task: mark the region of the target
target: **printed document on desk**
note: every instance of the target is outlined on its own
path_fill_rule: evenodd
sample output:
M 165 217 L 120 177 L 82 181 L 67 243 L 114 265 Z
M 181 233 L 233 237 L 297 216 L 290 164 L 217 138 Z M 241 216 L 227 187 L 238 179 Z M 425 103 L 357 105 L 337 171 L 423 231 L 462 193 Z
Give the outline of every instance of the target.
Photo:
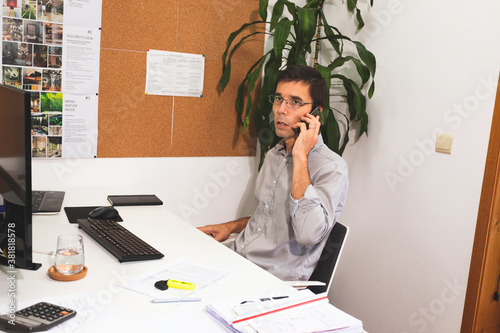
M 159 298 L 178 297 L 182 298 L 187 297 L 199 297 L 207 291 L 225 283 L 236 276 L 236 274 L 222 269 L 182 258 L 180 258 L 141 275 L 120 286 L 124 288 L 136 291 L 155 298 Z M 164 291 L 158 289 L 154 286 L 157 281 L 169 279 L 182 281 L 196 284 L 195 290 L 189 290 L 169 288 Z
M 280 297 L 268 297 L 264 296 L 247 299 L 240 298 L 214 302 L 208 305 L 206 310 L 226 331 L 248 333 L 254 332 L 265 333 L 291 333 L 320 332 L 353 333 L 364 332 L 361 321 L 329 304 L 326 293 L 315 295 L 309 289 Z

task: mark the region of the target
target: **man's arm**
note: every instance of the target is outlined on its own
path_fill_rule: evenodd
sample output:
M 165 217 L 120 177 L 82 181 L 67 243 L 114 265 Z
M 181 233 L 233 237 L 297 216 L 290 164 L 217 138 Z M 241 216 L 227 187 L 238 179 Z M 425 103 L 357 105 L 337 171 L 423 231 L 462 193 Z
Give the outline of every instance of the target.
M 305 123 L 300 123 L 293 127 L 300 127 L 301 131 L 293 147 L 292 153 L 293 159 L 293 165 L 292 188 L 291 194 L 293 198 L 297 200 L 303 197 L 307 187 L 311 184 L 308 166 L 308 154 L 318 142 L 318 136 L 320 128 L 319 116 L 315 117 L 309 114 L 307 114 L 301 118 L 309 123 L 309 129 L 306 129 Z
M 343 206 L 348 183 L 346 166 L 344 162 L 334 166 L 327 164 L 321 166 L 321 172 L 316 168 L 314 186 L 308 188 L 312 184 L 309 172 L 309 154 L 318 140 L 319 122 L 317 118 L 313 120 L 310 113 L 300 119 L 309 122 L 309 127 L 307 131 L 304 124 L 298 124 L 302 129 L 292 149 L 293 163 L 292 188 L 290 202 L 293 229 L 298 243 L 302 245 L 313 245 L 322 240 L 328 232 Z
M 314 177 L 312 180 L 313 186 L 308 186 L 301 199 L 295 199 L 290 195 L 290 213 L 292 217 L 292 226 L 298 243 L 302 245 L 312 245 L 322 240 L 326 235 L 340 214 L 345 202 L 348 185 L 348 175 L 347 164 L 339 157 L 334 160 L 316 159 L 312 167 Z
M 205 233 L 214 237 L 214 239 L 220 242 L 224 241 L 233 233 L 238 233 L 242 231 L 245 227 L 249 221 L 250 217 L 245 217 L 237 220 L 219 224 L 209 225 L 201 227 L 198 227 L 199 230 Z
M 292 189 L 291 194 L 293 198 L 297 200 L 303 197 L 306 189 L 311 183 L 308 168 L 308 161 L 307 157 L 299 157 L 293 156 L 293 166 L 292 185 Z

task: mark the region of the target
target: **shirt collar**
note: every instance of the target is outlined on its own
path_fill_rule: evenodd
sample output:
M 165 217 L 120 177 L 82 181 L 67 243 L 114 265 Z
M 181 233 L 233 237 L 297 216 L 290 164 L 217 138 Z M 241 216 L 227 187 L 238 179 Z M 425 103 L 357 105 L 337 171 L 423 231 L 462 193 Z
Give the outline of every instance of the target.
M 285 140 L 283 139 L 277 143 L 274 148 L 279 153 L 284 156 L 291 155 L 293 148 L 293 146 L 287 154 L 286 151 Z M 318 136 L 318 141 L 316 145 L 312 148 L 311 152 L 317 149 L 319 146 L 324 144 L 324 142 L 320 133 Z

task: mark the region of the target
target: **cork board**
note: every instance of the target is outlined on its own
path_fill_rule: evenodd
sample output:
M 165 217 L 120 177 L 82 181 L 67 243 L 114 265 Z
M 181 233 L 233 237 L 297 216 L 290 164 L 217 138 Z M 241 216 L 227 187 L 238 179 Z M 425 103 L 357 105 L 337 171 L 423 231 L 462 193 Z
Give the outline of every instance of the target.
M 195 2 L 184 0 L 153 0 L 141 2 L 121 2 L 103 1 L 102 12 L 100 69 L 98 138 L 97 157 L 176 157 L 207 156 L 255 156 L 256 136 L 252 128 L 243 136 L 234 106 L 237 88 L 250 66 L 263 55 L 264 41 L 262 36 L 246 43 L 233 57 L 232 80 L 221 95 L 217 84 L 222 72 L 222 62 L 221 57 L 230 33 L 238 29 L 242 24 L 258 20 L 258 0 L 199 0 Z M 145 95 L 146 53 L 148 49 L 199 54 L 205 55 L 205 67 L 203 97 L 178 97 Z

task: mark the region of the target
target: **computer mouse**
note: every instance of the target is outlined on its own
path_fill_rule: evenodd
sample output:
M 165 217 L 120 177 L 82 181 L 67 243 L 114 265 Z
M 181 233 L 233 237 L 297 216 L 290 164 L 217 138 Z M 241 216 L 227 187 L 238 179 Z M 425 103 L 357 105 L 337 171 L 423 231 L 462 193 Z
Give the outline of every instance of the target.
M 102 206 L 104 207 L 99 207 L 93 210 L 89 213 L 89 218 L 100 219 L 112 219 L 118 217 L 119 213 L 118 212 L 114 207 L 110 206 Z

